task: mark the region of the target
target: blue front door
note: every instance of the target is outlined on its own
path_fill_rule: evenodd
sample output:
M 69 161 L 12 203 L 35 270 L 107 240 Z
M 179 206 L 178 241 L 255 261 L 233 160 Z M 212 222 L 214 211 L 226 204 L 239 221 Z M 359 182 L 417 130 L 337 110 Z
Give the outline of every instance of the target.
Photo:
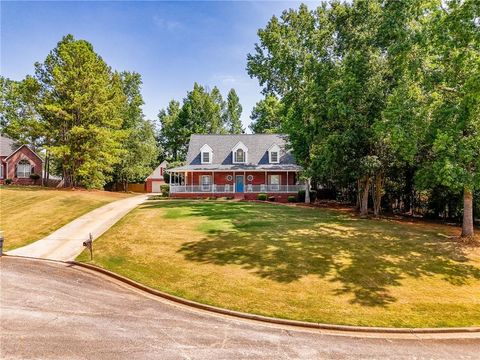
M 244 176 L 242 175 L 237 175 L 236 178 L 236 192 L 243 193 L 244 191 Z

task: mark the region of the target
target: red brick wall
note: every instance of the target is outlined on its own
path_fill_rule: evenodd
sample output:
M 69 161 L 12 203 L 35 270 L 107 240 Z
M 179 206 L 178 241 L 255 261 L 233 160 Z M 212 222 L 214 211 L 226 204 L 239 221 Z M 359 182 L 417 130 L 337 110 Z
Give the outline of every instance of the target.
M 183 193 L 174 193 L 169 196 L 173 198 L 186 199 L 213 198 L 230 197 L 232 198 L 240 194 L 230 193 L 214 193 L 216 194 L 208 193 L 199 193 L 195 194 Z M 288 202 L 288 196 L 295 195 L 297 194 L 287 193 L 271 193 L 267 195 L 275 197 L 275 201 L 284 203 Z M 243 193 L 245 200 L 257 200 L 257 193 Z
M 7 160 L 7 172 L 4 177 L 5 179 L 9 178 L 12 179 L 14 184 L 26 185 L 41 184 L 41 179 L 35 180 L 28 178 L 16 178 L 15 173 L 15 166 L 20 160 L 27 159 L 34 167 L 33 173 L 37 174 L 42 176 L 42 162 L 29 148 L 24 146 L 10 157 Z
M 206 198 L 210 198 L 214 197 L 216 198 L 227 197 L 231 197 L 233 198 L 235 194 L 233 193 L 214 193 L 216 194 L 208 193 L 199 193 L 195 194 L 183 193 L 175 193 L 170 195 L 170 197 L 174 198 L 191 199 Z

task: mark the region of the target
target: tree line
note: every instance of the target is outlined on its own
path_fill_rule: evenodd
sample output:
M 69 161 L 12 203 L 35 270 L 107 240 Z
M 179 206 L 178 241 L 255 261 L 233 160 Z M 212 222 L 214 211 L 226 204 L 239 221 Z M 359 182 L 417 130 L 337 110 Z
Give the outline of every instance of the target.
M 1 99 L 0 120 L 2 132 L 20 144 L 27 144 L 37 151 L 42 151 L 45 162 L 45 181 L 48 181 L 49 174 L 62 174 L 65 187 L 83 186 L 89 188 L 101 188 L 108 182 L 125 183 L 143 180 L 151 171 L 157 160 L 158 154 L 154 124 L 145 118 L 141 108 L 144 102 L 140 91 L 142 83 L 139 73 L 124 71 L 120 72 L 112 70 L 94 50 L 92 45 L 84 40 L 77 40 L 71 35 L 66 35 L 48 55 L 43 63 L 35 63 L 35 74 L 20 81 L 14 81 L 0 76 Z
M 163 152 L 163 157 L 171 162 L 177 162 L 185 160 L 190 135 L 195 134 L 240 134 L 245 132 L 241 122 L 242 107 L 236 91 L 232 88 L 228 93 L 226 102 L 223 98 L 219 89 L 215 87 L 211 90 L 194 82 L 193 90 L 189 91 L 181 104 L 176 100 L 171 100 L 166 109 L 161 109 L 158 114 L 159 126 L 158 140 Z
M 256 106 L 259 119 L 253 119 L 252 130 L 279 129 L 288 135 L 295 155 L 313 184 L 337 189 L 340 195 L 355 201 L 361 214 L 366 216 L 370 206 L 377 216 L 383 207 L 411 213 L 422 206 L 424 214 L 463 217 L 462 237 L 472 237 L 474 229 L 473 207 L 479 212 L 478 192 L 480 188 L 480 3 L 475 0 L 415 0 L 407 1 L 385 0 L 370 0 L 348 3 L 333 1 L 310 11 L 306 5 L 285 11 L 278 17 L 272 17 L 265 28 L 258 30 L 259 41 L 248 58 L 247 72 L 258 79 L 266 98 Z

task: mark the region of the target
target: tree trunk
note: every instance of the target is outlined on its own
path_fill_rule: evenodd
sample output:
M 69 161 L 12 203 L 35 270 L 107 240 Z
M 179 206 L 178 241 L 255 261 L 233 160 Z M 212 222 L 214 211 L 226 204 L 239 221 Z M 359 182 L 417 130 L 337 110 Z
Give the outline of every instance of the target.
M 46 186 L 50 185 L 49 184 L 50 170 L 50 155 L 48 155 L 46 161 Z
M 473 192 L 465 187 L 464 192 L 464 198 L 463 215 L 462 232 L 461 237 L 465 238 L 469 238 L 474 236 L 473 212 Z
M 375 177 L 374 190 L 372 193 L 373 200 L 374 204 L 374 216 L 377 217 L 380 215 L 381 209 L 381 202 L 383 194 L 383 175 L 378 173 Z
M 310 202 L 310 178 L 308 178 L 307 181 L 307 185 L 305 193 L 305 203 L 309 204 Z
M 370 177 L 366 176 L 363 181 L 363 186 L 361 198 L 360 210 L 360 214 L 363 218 L 368 216 L 368 203 L 370 184 Z
M 360 211 L 361 205 L 362 191 L 362 187 L 361 180 L 357 180 L 357 186 L 356 203 L 356 207 L 355 205 L 356 211 Z

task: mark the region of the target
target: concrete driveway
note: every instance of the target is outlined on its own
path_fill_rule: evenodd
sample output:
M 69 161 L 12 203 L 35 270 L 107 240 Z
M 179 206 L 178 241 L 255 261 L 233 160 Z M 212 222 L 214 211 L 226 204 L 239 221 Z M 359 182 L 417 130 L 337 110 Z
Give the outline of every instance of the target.
M 26 246 L 8 252 L 8 254 L 13 255 L 67 261 L 75 259 L 83 250 L 83 242 L 88 239 L 90 232 L 95 240 L 96 239 L 129 212 L 148 198 L 148 195 L 140 195 L 113 202 L 98 208 L 72 221 L 44 238 Z
M 470 338 L 455 339 L 469 335 L 456 334 L 442 339 L 431 339 L 425 335 L 373 335 L 356 337 L 347 334 L 313 330 L 301 330 L 226 317 L 188 308 L 148 295 L 80 268 L 60 263 L 4 257 L 1 261 L 0 359 L 209 359 L 439 359 L 478 359 L 480 346 L 479 334 L 470 334 Z

